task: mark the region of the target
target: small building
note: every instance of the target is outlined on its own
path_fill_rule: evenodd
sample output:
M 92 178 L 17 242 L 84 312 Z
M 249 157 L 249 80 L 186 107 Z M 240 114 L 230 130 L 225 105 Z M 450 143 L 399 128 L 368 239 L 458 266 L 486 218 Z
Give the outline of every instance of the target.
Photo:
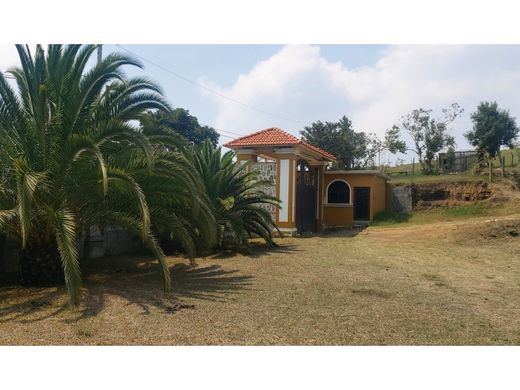
M 439 171 L 444 173 L 449 172 L 463 172 L 467 170 L 473 166 L 478 162 L 478 152 L 475 150 L 467 150 L 463 151 L 455 151 L 450 159 L 448 152 L 442 152 L 438 154 L 438 167 Z
M 281 209 L 271 209 L 275 221 L 280 230 L 289 234 L 311 232 L 318 232 L 331 227 L 350 227 L 356 224 L 368 224 L 377 213 L 388 209 L 391 204 L 391 189 L 388 176 L 380 171 L 330 171 L 326 168 L 336 159 L 333 155 L 278 128 L 269 128 L 231 141 L 223 145 L 236 151 L 238 163 L 247 164 L 250 170 L 258 171 L 262 178 L 270 180 L 273 184 L 265 191 L 276 196 L 282 201 Z
M 352 170 L 348 171 L 324 171 L 322 198 L 322 202 L 323 218 L 322 222 L 323 228 L 350 226 L 357 224 L 366 224 L 371 221 L 378 212 L 389 210 L 391 207 L 391 199 L 392 189 L 389 182 L 390 177 L 382 172 L 374 170 Z

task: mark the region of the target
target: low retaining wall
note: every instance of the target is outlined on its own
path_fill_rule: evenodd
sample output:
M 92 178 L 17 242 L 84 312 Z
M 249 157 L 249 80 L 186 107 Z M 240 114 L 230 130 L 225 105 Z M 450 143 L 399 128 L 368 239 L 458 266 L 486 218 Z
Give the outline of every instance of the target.
M 85 250 L 88 245 L 89 254 L 88 258 L 93 259 L 107 256 L 137 252 L 141 252 L 146 249 L 141 239 L 137 236 L 120 227 L 107 227 L 102 235 L 98 230 L 93 228 L 88 243 L 85 234 L 79 236 L 76 242 L 80 259 L 84 259 L 86 254 Z M 19 262 L 17 246 L 15 242 L 1 242 L 0 249 L 0 273 L 10 273 L 19 271 Z
M 113 226 L 104 228 L 103 236 L 96 228 L 91 230 L 90 239 L 86 240 L 85 236 L 80 236 L 78 243 L 78 247 L 80 258 L 84 258 L 86 254 L 86 248 L 88 245 L 88 258 L 93 259 L 112 255 L 143 251 L 145 247 L 140 238 L 134 234 L 130 233 L 126 229 L 119 227 Z

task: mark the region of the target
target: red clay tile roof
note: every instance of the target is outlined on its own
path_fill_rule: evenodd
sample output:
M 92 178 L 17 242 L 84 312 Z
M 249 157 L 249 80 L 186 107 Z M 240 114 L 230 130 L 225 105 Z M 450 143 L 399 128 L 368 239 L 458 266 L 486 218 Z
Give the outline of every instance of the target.
M 304 141 L 301 141 L 301 144 L 328 158 L 332 160 L 336 160 L 335 156 L 332 154 L 318 147 L 308 143 Z
M 230 148 L 239 147 L 270 146 L 302 145 L 313 151 L 318 153 L 330 160 L 335 160 L 335 157 L 331 154 L 315 146 L 303 141 L 292 135 L 278 128 L 268 128 L 233 140 L 223 145 Z

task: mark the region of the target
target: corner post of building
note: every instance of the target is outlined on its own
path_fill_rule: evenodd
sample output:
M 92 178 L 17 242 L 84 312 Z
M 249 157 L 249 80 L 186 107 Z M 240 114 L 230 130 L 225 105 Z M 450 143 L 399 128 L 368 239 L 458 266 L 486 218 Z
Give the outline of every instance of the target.
M 237 163 L 242 164 L 247 164 L 248 168 L 248 171 L 251 172 L 253 168 L 253 164 L 257 162 L 258 160 L 258 155 L 252 149 L 249 149 L 245 150 L 239 150 L 235 151 L 237 158 Z
M 295 189 L 296 167 L 296 160 L 294 155 L 286 150 L 274 149 L 274 155 L 276 156 L 277 174 L 276 193 L 281 202 L 281 206 L 277 212 L 276 224 L 284 234 L 292 235 L 296 233 L 295 216 Z
M 321 233 L 323 230 L 324 223 L 323 214 L 324 201 L 325 193 L 324 184 L 325 180 L 324 175 L 326 162 L 317 167 L 317 176 L 318 180 L 317 187 L 317 213 L 316 217 L 317 223 L 317 231 Z

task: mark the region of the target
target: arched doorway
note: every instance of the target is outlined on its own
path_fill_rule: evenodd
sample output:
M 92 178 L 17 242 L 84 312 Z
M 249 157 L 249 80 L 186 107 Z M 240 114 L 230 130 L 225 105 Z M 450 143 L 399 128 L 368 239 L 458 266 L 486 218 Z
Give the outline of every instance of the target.
M 312 232 L 316 232 L 317 189 L 318 183 L 317 184 L 318 178 L 317 169 L 312 167 L 304 160 L 298 160 L 296 167 L 295 219 L 296 227 L 299 233 Z

